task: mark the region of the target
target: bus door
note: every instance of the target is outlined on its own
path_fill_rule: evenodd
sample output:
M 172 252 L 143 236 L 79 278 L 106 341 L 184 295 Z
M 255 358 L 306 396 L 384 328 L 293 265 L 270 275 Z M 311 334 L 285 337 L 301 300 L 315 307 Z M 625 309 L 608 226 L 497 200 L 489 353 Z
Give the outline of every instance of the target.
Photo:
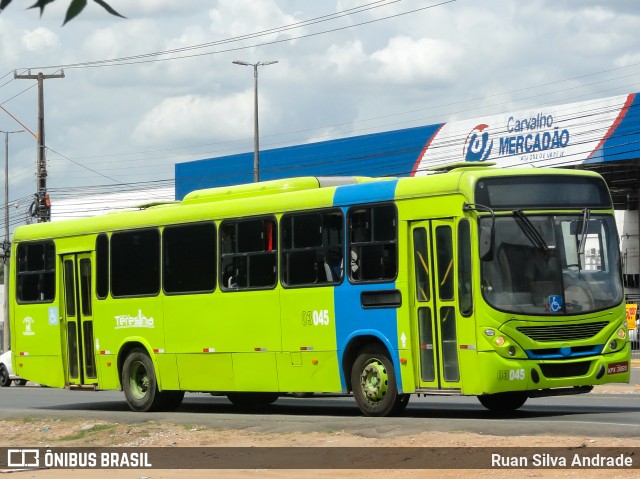
M 413 258 L 413 287 L 411 314 L 414 357 L 419 358 L 417 362 L 418 389 L 460 389 L 460 378 L 458 358 L 457 323 L 458 317 L 455 282 L 456 261 L 452 218 L 412 223 L 411 227 Z
M 90 253 L 62 255 L 64 294 L 62 311 L 64 330 L 66 334 L 67 380 L 68 386 L 97 385 L 97 375 L 94 349 L 91 282 L 92 276 L 92 262 Z

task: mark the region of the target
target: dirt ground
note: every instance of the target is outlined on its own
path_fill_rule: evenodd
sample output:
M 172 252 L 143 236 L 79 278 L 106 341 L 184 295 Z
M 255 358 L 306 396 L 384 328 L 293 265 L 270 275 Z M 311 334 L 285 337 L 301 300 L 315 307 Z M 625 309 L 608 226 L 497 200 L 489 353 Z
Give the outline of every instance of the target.
M 501 437 L 466 433 L 446 433 L 430 432 L 405 437 L 375 438 L 356 436 L 340 431 L 321 433 L 256 433 L 244 430 L 214 430 L 198 424 L 186 425 L 147 422 L 136 424 L 123 424 L 75 419 L 37 420 L 27 418 L 20 420 L 0 420 L 0 447 L 70 447 L 74 446 L 113 447 L 176 447 L 180 448 L 203 446 L 226 447 L 273 447 L 277 446 L 296 447 L 305 446 L 312 447 L 442 447 L 449 446 L 458 448 L 493 447 L 498 451 L 507 447 L 635 447 L 640 455 L 640 437 L 631 439 L 590 437 L 534 436 Z M 227 479 L 252 478 L 318 479 L 353 478 L 382 474 L 386 478 L 445 478 L 490 477 L 494 479 L 521 477 L 544 478 L 555 477 L 589 479 L 598 479 L 605 475 L 609 478 L 638 478 L 640 473 L 638 468 L 632 470 L 616 469 L 546 469 L 458 470 L 454 469 L 436 470 L 407 469 L 403 470 L 278 470 L 256 469 L 232 470 L 162 470 L 156 469 L 140 470 L 68 470 L 56 469 L 28 470 L 11 473 L 11 479 L 67 479 L 71 477 L 94 479 L 108 476 L 112 479 L 222 478 Z M 458 459 L 451 451 L 451 465 Z
M 273 479 L 277 478 L 290 479 L 348 479 L 383 475 L 385 479 L 443 478 L 452 479 L 483 477 L 494 479 L 511 479 L 515 477 L 542 478 L 599 479 L 605 475 L 608 479 L 628 479 L 640 477 L 640 429 L 636 438 L 619 438 L 539 435 L 533 436 L 494 436 L 486 434 L 427 432 L 416 435 L 385 438 L 364 437 L 340 431 L 301 433 L 260 433 L 244 430 L 213 429 L 197 424 L 172 424 L 147 421 L 135 424 L 77 419 L 44 419 L 24 418 L 19 420 L 0 420 L 0 447 L 124 447 L 133 448 L 156 447 L 177 448 L 200 447 L 334 447 L 338 448 L 361 447 L 452 447 L 446 452 L 445 463 L 453 465 L 459 463 L 460 450 L 484 447 L 494 448 L 498 452 L 514 447 L 537 447 L 544 448 L 565 447 L 578 449 L 599 447 L 618 448 L 635 448 L 634 469 L 452 469 L 319 469 L 315 470 L 237 469 L 232 470 L 164 469 L 45 469 L 17 471 L 0 470 L 0 474 L 7 473 L 11 479 L 64 479 L 77 478 L 96 479 L 106 477 L 113 479 L 176 479 L 181 478 L 208 479 L 212 477 L 223 479 Z M 640 384 L 596 386 L 594 393 L 634 394 L 640 403 Z

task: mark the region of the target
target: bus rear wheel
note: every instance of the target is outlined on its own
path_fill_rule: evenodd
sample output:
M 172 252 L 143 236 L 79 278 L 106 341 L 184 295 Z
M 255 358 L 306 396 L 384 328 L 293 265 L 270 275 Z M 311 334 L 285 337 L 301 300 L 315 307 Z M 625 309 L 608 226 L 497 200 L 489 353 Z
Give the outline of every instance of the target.
M 362 413 L 368 416 L 378 417 L 399 414 L 403 411 L 409 401 L 409 395 L 398 394 L 395 372 L 393 364 L 384 348 L 369 345 L 361 350 L 353 365 L 351 373 L 351 384 L 355 400 Z
M 511 412 L 516 410 L 523 406 L 528 397 L 526 393 L 522 392 L 505 392 L 503 393 L 489 394 L 477 396 L 478 400 L 484 407 L 493 412 Z
M 165 410 L 175 410 L 181 403 L 184 396 L 184 391 L 159 391 L 157 385 L 157 380 L 152 360 L 144 349 L 134 348 L 127 356 L 123 365 L 122 378 L 122 384 L 126 400 L 131 410 L 138 412 L 143 412 Z

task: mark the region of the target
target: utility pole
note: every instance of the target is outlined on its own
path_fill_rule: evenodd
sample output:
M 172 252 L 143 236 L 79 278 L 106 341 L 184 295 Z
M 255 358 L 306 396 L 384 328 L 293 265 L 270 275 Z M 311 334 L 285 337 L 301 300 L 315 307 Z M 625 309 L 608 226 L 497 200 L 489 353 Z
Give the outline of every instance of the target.
M 7 351 L 10 347 L 10 332 L 9 309 L 9 279 L 10 271 L 9 264 L 10 252 L 9 229 L 9 205 L 8 194 L 9 190 L 8 181 L 9 147 L 9 134 L 12 134 L 24 132 L 24 130 L 16 130 L 14 131 L 0 131 L 0 133 L 4 133 L 5 137 L 5 163 L 4 178 L 5 182 L 4 189 L 4 195 L 5 207 L 4 211 L 5 227 L 5 239 L 2 244 L 3 250 L 4 272 L 4 305 L 3 303 L 4 313 L 3 334 L 2 347 L 3 351 Z
M 260 175 L 259 172 L 259 137 L 258 114 L 258 67 L 270 65 L 278 63 L 278 59 L 274 61 L 260 62 L 254 63 L 254 64 L 242 61 L 233 61 L 234 64 L 245 66 L 252 66 L 254 71 L 254 161 L 253 170 L 254 182 L 259 182 Z
M 45 75 L 41 72 L 36 75 L 32 75 L 30 69 L 28 75 L 19 75 L 14 71 L 14 79 L 36 79 L 38 82 L 38 139 L 37 162 L 37 191 L 34 202 L 35 207 L 32 213 L 37 219 L 38 222 L 46 222 L 50 221 L 50 204 L 47 192 L 46 181 L 47 176 L 46 157 L 45 135 L 44 112 L 44 103 L 43 82 L 45 79 L 60 78 L 64 78 L 64 73 Z

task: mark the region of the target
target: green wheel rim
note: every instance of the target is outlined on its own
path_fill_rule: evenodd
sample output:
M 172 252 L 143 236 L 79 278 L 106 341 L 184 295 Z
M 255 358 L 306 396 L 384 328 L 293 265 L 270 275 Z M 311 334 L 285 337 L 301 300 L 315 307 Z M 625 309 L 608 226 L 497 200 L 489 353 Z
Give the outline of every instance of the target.
M 130 388 L 131 392 L 136 399 L 144 399 L 150 384 L 150 379 L 146 368 L 142 362 L 137 361 L 131 365 L 130 384 Z
M 383 363 L 377 359 L 371 359 L 364 367 L 360 376 L 360 386 L 364 396 L 370 403 L 379 403 L 385 396 L 387 391 L 389 378 Z

